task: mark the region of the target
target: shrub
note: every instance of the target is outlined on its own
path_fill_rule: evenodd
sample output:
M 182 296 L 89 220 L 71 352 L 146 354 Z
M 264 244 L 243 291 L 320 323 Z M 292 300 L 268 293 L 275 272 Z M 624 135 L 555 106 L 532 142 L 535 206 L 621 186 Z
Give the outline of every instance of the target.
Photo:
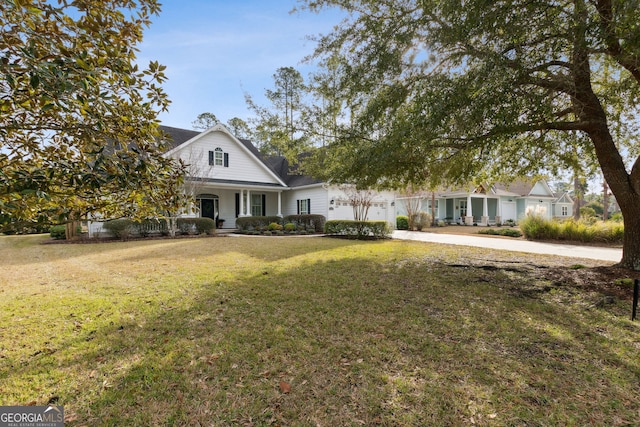
M 215 234 L 215 222 L 213 219 L 204 217 L 199 217 L 197 218 L 178 218 L 176 224 L 179 231 L 183 234 Z
M 615 222 L 623 222 L 623 217 L 621 212 L 616 212 L 610 216 L 609 220 Z
M 409 226 L 408 216 L 402 215 L 400 215 L 396 217 L 396 229 L 401 230 L 408 230 Z
M 538 215 L 527 215 L 520 223 L 520 228 L 526 238 L 537 240 L 552 240 L 558 238 L 559 231 L 558 224 L 555 222 L 550 221 Z
M 365 221 L 343 220 L 333 220 L 325 222 L 325 234 L 340 236 L 356 239 L 363 239 L 374 238 L 378 239 L 383 238 L 389 238 L 391 231 L 389 224 L 385 221 Z
M 127 239 L 134 231 L 134 223 L 130 219 L 123 218 L 107 221 L 103 224 L 103 228 L 113 236 L 113 237 L 121 239 Z
M 275 222 L 273 222 L 268 225 L 268 230 L 271 231 L 281 231 L 283 228 L 283 226 Z
M 50 227 L 49 231 L 50 235 L 53 239 L 59 240 L 63 240 L 66 239 L 66 226 L 64 225 L 57 225 Z
M 236 228 L 241 231 L 262 230 L 263 231 L 267 229 L 271 223 L 279 223 L 282 219 L 277 216 L 251 216 L 247 217 L 241 217 L 236 219 Z
M 423 231 L 421 230 L 430 226 L 431 222 L 431 216 L 428 212 L 421 211 L 416 214 L 415 214 L 413 218 L 413 222 L 414 228 L 418 231 Z
M 283 218 L 283 223 L 292 223 L 296 225 L 299 230 L 305 230 L 318 233 L 322 233 L 325 227 L 326 218 L 322 215 L 312 214 L 305 215 L 290 215 Z
M 552 239 L 587 242 L 622 243 L 624 234 L 624 228 L 623 224 L 612 222 L 607 222 L 587 220 L 578 220 L 570 219 L 564 222 L 560 222 L 553 220 L 548 220 L 538 217 L 527 217 L 521 223 L 521 228 L 525 236 L 530 239 L 535 239 L 539 240 Z
M 289 223 L 291 222 L 284 224 L 284 231 L 288 232 L 292 232 L 296 230 L 297 228 L 297 226 L 293 223 Z
M 492 235 L 497 235 L 511 237 L 521 237 L 523 233 L 516 229 L 507 228 L 509 229 L 498 229 L 500 230 L 493 229 L 489 229 L 481 230 L 477 233 L 481 234 Z

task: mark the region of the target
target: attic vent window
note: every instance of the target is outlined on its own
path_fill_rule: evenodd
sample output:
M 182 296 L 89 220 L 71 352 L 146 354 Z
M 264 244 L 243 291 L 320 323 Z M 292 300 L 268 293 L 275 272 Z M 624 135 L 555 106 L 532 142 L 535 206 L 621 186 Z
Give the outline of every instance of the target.
M 217 147 L 214 151 L 209 151 L 209 166 L 218 166 L 229 167 L 229 157 L 228 153 L 224 153 L 221 148 Z

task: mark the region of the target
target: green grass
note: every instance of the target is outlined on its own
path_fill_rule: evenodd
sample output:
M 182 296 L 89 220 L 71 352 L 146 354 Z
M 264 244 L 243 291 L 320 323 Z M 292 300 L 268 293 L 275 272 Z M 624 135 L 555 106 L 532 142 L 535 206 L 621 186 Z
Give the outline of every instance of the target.
M 640 368 L 638 324 L 630 321 L 627 301 L 592 309 L 586 302 L 599 298 L 584 290 L 542 280 L 534 266 L 575 266 L 578 260 L 400 241 L 360 242 L 322 238 L 272 238 L 232 237 L 45 246 L 39 236 L 9 236 L 0 239 L 0 405 L 46 404 L 52 398 L 65 407 L 68 426 L 178 425 L 405 426 L 599 426 L 632 425 L 638 421 Z M 488 262 L 509 268 L 482 268 Z M 579 259 L 586 268 L 594 265 Z

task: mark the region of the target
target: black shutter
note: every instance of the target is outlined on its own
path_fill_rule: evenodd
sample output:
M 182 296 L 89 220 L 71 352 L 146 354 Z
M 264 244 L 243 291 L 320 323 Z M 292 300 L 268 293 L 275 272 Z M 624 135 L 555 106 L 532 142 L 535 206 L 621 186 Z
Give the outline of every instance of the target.
M 264 194 L 262 194 L 262 216 L 266 216 L 266 195 Z
M 300 215 L 300 202 L 302 201 L 298 200 L 297 201 L 297 214 Z
M 310 201 L 310 199 L 307 199 L 307 213 L 310 214 L 311 214 Z
M 209 165 L 214 165 L 214 153 L 213 151 L 209 151 Z
M 235 217 L 238 218 L 240 213 L 240 195 L 239 193 L 235 193 Z
M 224 153 L 224 167 L 229 167 L 229 155 L 228 153 Z

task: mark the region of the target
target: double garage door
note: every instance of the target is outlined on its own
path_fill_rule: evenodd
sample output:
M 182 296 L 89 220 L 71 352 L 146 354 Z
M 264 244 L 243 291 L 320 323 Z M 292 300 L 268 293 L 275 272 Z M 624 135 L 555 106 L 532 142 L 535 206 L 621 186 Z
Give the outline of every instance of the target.
M 374 202 L 369 209 L 367 219 L 372 221 L 377 220 L 388 220 L 387 213 L 389 208 L 387 202 Z M 334 212 L 333 218 L 335 219 L 354 220 L 353 209 L 351 205 L 345 202 L 339 202 L 338 206 Z

